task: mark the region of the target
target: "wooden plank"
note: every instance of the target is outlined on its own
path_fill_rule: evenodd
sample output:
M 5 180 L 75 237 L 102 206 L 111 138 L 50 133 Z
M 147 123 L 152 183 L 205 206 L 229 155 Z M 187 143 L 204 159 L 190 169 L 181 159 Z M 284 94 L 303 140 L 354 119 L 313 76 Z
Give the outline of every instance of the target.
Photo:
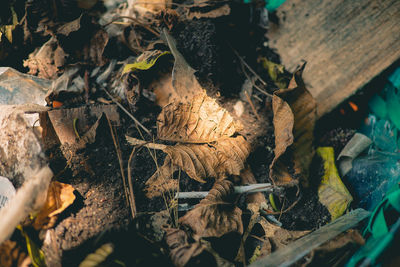
M 272 25 L 268 34 L 270 48 L 275 48 L 280 55 L 283 64 L 289 71 L 293 71 L 304 59 L 308 63 L 303 76 L 308 88 L 317 101 L 319 117 L 327 113 L 400 58 L 400 0 L 387 0 L 383 1 L 373 0 L 288 0 L 278 9 L 277 14 L 280 19 L 280 25 Z

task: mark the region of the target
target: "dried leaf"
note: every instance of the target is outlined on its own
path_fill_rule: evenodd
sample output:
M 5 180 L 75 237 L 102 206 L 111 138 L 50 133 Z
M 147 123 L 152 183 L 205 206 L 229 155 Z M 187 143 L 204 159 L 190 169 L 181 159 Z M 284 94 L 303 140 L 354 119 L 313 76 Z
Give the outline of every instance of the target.
M 159 195 L 166 191 L 176 189 L 177 187 L 177 180 L 173 180 L 172 176 L 175 171 L 179 169 L 184 171 L 193 179 L 200 182 L 205 182 L 204 179 L 213 177 L 218 180 L 224 179 L 230 175 L 240 175 L 241 171 L 245 166 L 245 162 L 250 152 L 250 146 L 242 136 L 232 138 L 222 139 L 214 144 L 180 144 L 173 146 L 164 146 L 163 151 L 168 154 L 163 164 L 146 183 L 147 197 L 153 197 Z
M 88 62 L 93 62 L 94 65 L 98 66 L 102 66 L 106 64 L 108 60 L 103 57 L 103 54 L 106 47 L 108 43 L 109 39 L 108 33 L 104 30 L 102 29 L 98 29 L 93 35 L 88 45 L 86 45 L 83 49 L 84 53 L 84 57 L 83 59 L 85 62 L 90 61 Z
M 211 255 L 206 251 L 204 246 L 200 242 L 189 243 L 188 238 L 186 234 L 183 230 L 175 229 L 166 229 L 166 233 L 165 238 L 167 244 L 170 249 L 170 255 L 171 259 L 175 266 L 184 267 L 182 266 L 191 265 L 187 263 L 191 260 L 196 261 L 201 259 L 202 264 L 206 264 L 205 259 L 210 259 Z M 209 265 L 211 266 L 215 266 L 215 261 L 214 264 Z
M 130 64 L 126 64 L 123 70 L 123 74 L 131 71 L 140 70 L 147 70 L 154 66 L 157 61 L 160 57 L 171 53 L 168 51 L 152 50 L 154 51 L 146 51 L 141 54 L 135 61 L 134 63 Z
M 235 197 L 233 183 L 228 180 L 223 180 L 221 181 L 217 181 L 206 197 L 192 210 L 179 220 L 180 224 L 186 226 L 190 227 L 193 231 L 195 238 L 208 237 L 220 237 L 231 232 L 243 233 L 243 225 L 241 217 L 242 212 L 234 203 Z
M 56 30 L 55 35 L 60 45 L 64 51 L 70 55 L 72 62 L 70 63 L 75 63 L 83 60 L 86 63 L 91 63 L 97 66 L 101 66 L 105 64 L 107 60 L 102 56 L 109 39 L 107 32 L 99 25 L 93 22 L 92 18 L 88 15 L 84 14 L 78 18 L 61 26 Z
M 154 13 L 159 11 L 164 10 L 170 7 L 172 2 L 171 0 L 145 0 L 147 1 L 143 1 L 137 2 L 138 1 L 133 1 L 134 4 L 135 2 L 135 7 L 138 8 L 140 7 L 145 9 L 146 11 Z
M 173 164 L 168 160 L 166 160 L 163 165 L 159 168 L 157 170 L 146 182 L 146 187 L 145 189 L 147 198 L 152 198 L 157 196 L 161 196 L 165 192 L 177 190 L 178 186 L 178 180 L 172 179 L 172 175 L 177 170 Z
M 5 240 L 0 246 L 0 266 L 4 267 L 21 266 L 21 265 L 24 260 L 28 255 L 17 243 L 17 242 L 9 240 Z
M 304 236 L 310 232 L 311 231 L 293 231 L 287 230 L 275 225 L 268 222 L 265 218 L 261 218 L 260 222 L 259 223 L 262 227 L 265 233 L 265 237 L 269 239 L 274 246 L 272 247 L 270 252 L 273 252 L 279 250 L 279 249 L 284 247 L 290 243 Z
M 260 209 L 267 206 L 265 197 L 262 192 L 257 192 L 255 193 L 247 194 L 246 199 L 247 209 L 251 211 L 251 216 L 247 227 L 242 237 L 242 241 L 236 257 L 236 261 L 243 261 L 246 256 L 245 249 L 246 241 L 248 240 L 249 236 L 252 232 L 254 227 L 259 224 L 260 218 Z M 241 180 L 242 184 L 253 184 L 257 183 L 257 182 L 249 166 L 247 166 L 241 173 Z M 264 242 L 261 248 L 264 250 L 268 242 Z M 264 235 L 259 235 L 260 240 Z
M 41 78 L 50 79 L 56 78 L 61 67 L 64 66 L 65 62 L 66 55 L 62 48 L 59 46 L 55 37 L 52 38 L 40 47 L 30 54 L 28 59 L 24 61 L 23 66 L 29 68 L 29 74 L 36 75 Z
M 56 222 L 57 218 L 56 216 L 65 210 L 69 206 L 75 201 L 74 189 L 71 185 L 53 181 L 50 185 L 47 194 L 46 202 L 37 215 L 33 223 L 33 227 L 38 230 L 41 229 L 45 229 L 53 227 Z
M 340 178 L 336 166 L 335 167 L 334 151 L 333 147 L 319 147 L 317 150 L 317 154 L 322 158 L 324 166 L 324 174 L 321 180 L 321 183 L 318 188 L 318 192 L 319 200 L 328 210 L 331 215 L 332 221 L 343 215 L 349 206 L 353 198 Z
M 236 132 L 240 131 L 242 127 L 240 123 L 233 120 L 229 112 L 222 108 L 213 98 L 208 97 L 205 93 L 195 96 L 190 103 L 174 102 L 164 107 L 157 120 L 158 138 L 164 140 L 191 143 L 206 143 L 216 141 L 222 138 L 226 138 L 231 136 Z
M 115 105 L 100 105 L 100 106 L 72 108 L 70 109 L 55 109 L 47 112 L 47 114 L 41 114 L 41 125 L 44 130 L 44 138 L 47 138 L 46 134 L 50 129 L 54 129 L 58 139 L 61 144 L 68 144 L 72 145 L 77 143 L 79 139 L 77 135 L 82 136 L 90 130 L 93 125 L 91 122 L 96 121 L 100 118 L 103 113 L 114 123 L 118 125 L 119 123 L 119 114 Z M 50 120 L 45 120 L 47 115 Z M 75 122 L 75 128 L 74 125 L 74 120 Z
M 184 100 L 191 100 L 197 95 L 206 93 L 200 85 L 197 80 L 194 74 L 195 70 L 188 64 L 182 54 L 177 50 L 176 46 L 176 42 L 170 34 L 164 28 L 163 36 L 166 40 L 171 51 L 175 59 L 172 75 L 172 84 L 175 90 L 175 97 Z
M 160 107 L 164 107 L 165 106 L 172 101 L 175 91 L 172 85 L 172 77 L 170 73 L 163 75 L 157 80 L 152 81 L 149 85 L 148 88 L 152 91 L 153 91 L 156 97 L 156 101 L 155 101 Z
M 288 170 L 288 163 L 283 162 L 293 153 L 294 163 L 294 174 L 301 176 L 303 184 L 307 186 L 308 182 L 308 169 L 314 152 L 312 144 L 313 140 L 313 134 L 316 118 L 316 102 L 312 96 L 305 87 L 304 83 L 300 77 L 305 66 L 304 64 L 294 75 L 287 89 L 281 89 L 275 92 L 272 100 L 274 117 L 273 119 L 275 136 L 275 156 L 270 166 L 270 176 L 276 184 L 284 185 L 294 181 Z

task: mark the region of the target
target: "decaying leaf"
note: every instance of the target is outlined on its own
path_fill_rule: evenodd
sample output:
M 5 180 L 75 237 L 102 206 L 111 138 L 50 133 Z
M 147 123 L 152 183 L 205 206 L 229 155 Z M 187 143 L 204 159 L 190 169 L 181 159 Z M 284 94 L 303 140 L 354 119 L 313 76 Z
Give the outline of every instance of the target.
M 97 66 L 102 66 L 108 61 L 102 56 L 109 39 L 108 33 L 97 24 L 93 22 L 92 18 L 88 14 L 83 14 L 78 18 L 61 26 L 56 30 L 55 35 L 59 44 L 65 52 L 70 55 L 72 63 L 83 61 L 86 63 L 91 63 Z
M 270 223 L 264 218 L 262 218 L 259 222 L 265 232 L 265 237 L 269 239 L 274 246 L 272 247 L 270 252 L 273 252 L 280 249 L 284 247 L 290 243 L 304 236 L 310 232 L 311 231 L 290 231 Z
M 165 9 L 170 7 L 172 2 L 171 0 L 148 0 L 146 1 L 128 1 L 128 3 L 131 2 L 130 5 L 134 5 L 136 9 L 141 8 L 145 9 L 147 12 L 151 12 L 153 13 L 158 12 Z
M 56 78 L 59 71 L 62 66 L 64 66 L 65 62 L 66 55 L 62 48 L 59 46 L 55 37 L 53 37 L 41 47 L 30 54 L 28 59 L 24 61 L 23 66 L 29 68 L 29 74 L 36 75 L 41 78 L 50 79 Z
M 287 88 L 289 81 L 288 77 L 286 77 L 286 74 L 284 66 L 273 62 L 264 57 L 260 57 L 258 61 L 260 61 L 265 69 L 267 70 L 270 77 L 275 84 L 279 88 Z
M 184 230 L 175 229 L 169 228 L 171 229 L 166 229 L 166 233 L 165 238 L 167 244 L 170 249 L 170 257 L 175 266 L 184 267 L 182 266 L 190 265 L 189 262 L 191 261 L 195 262 L 200 259 L 203 265 L 207 262 L 208 266 L 215 266 L 216 264 L 209 261 L 213 259 L 210 253 L 206 251 L 204 246 L 199 242 L 189 243 L 187 235 Z
M 164 163 L 146 183 L 147 196 L 152 197 L 157 195 L 161 195 L 165 191 L 177 188 L 177 180 L 173 180 L 172 176 L 175 171 L 179 169 L 183 170 L 193 179 L 200 182 L 205 182 L 205 178 L 213 178 L 220 180 L 225 178 L 230 175 L 240 176 L 241 171 L 245 166 L 245 162 L 250 152 L 250 147 L 246 140 L 241 136 L 236 137 L 222 139 L 213 144 L 180 144 L 173 146 L 166 146 L 162 149 L 167 154 Z
M 194 74 L 195 70 L 188 64 L 182 54 L 177 50 L 176 46 L 176 42 L 170 34 L 169 34 L 165 28 L 162 36 L 165 38 L 171 51 L 175 59 L 172 75 L 172 84 L 175 90 L 175 97 L 182 100 L 192 100 L 196 95 L 203 94 L 205 92 L 198 82 Z
M 158 59 L 163 56 L 171 53 L 168 51 L 152 50 L 154 51 L 146 51 L 141 54 L 135 61 L 134 63 L 130 64 L 126 64 L 123 70 L 123 74 L 131 71 L 140 70 L 147 70 L 154 66 Z
M 172 77 L 169 72 L 166 74 L 161 76 L 158 80 L 154 80 L 148 87 L 151 91 L 153 91 L 156 97 L 156 98 L 155 102 L 161 107 L 165 107 L 164 106 L 171 102 L 171 100 L 174 96 L 175 91 L 172 85 Z
M 7 267 L 17 266 L 21 266 L 21 265 L 24 260 L 28 255 L 18 244 L 17 242 L 9 240 L 5 240 L 0 246 L 0 266 Z
M 53 227 L 57 219 L 57 215 L 64 211 L 67 207 L 71 205 L 75 200 L 74 189 L 71 185 L 53 181 L 50 185 L 48 189 L 46 201 L 44 205 L 36 216 L 33 223 L 33 227 L 38 230 L 41 229 L 45 229 Z
M 290 174 L 288 168 L 288 162 L 284 163 L 291 155 L 291 151 L 294 161 L 294 174 L 299 175 L 306 187 L 308 183 L 308 168 L 314 153 L 312 144 L 313 140 L 313 134 L 316 118 L 316 103 L 311 94 L 307 91 L 301 77 L 305 64 L 300 69 L 296 71 L 287 89 L 280 89 L 274 93 L 272 103 L 274 116 L 273 120 L 275 136 L 275 156 L 270 166 L 270 176 L 275 183 L 282 185 L 294 182 L 293 178 Z
M 231 136 L 236 132 L 240 131 L 242 127 L 240 123 L 236 121 L 232 118 L 228 111 L 219 106 L 217 102 L 212 98 L 203 93 L 204 94 L 197 95 L 189 102 L 174 102 L 164 107 L 157 120 L 158 138 L 164 140 L 191 143 L 206 143 L 216 141 L 222 138 L 226 138 Z
M 243 232 L 243 225 L 241 217 L 242 212 L 234 203 L 235 199 L 233 183 L 228 180 L 223 180 L 221 181 L 217 181 L 206 197 L 192 210 L 179 220 L 180 224 L 186 226 L 190 227 L 193 231 L 195 238 L 208 237 L 220 237 L 228 233 L 235 232 L 242 234 Z
M 60 143 L 65 144 L 67 143 L 71 145 L 76 144 L 82 136 L 89 131 L 94 124 L 92 124 L 94 118 L 96 122 L 103 113 L 114 123 L 118 126 L 119 122 L 119 114 L 115 105 L 100 105 L 100 106 L 72 108 L 70 109 L 54 109 L 43 114 L 41 114 L 41 125 L 44 130 L 42 131 L 45 139 L 48 132 L 49 134 L 53 128 Z
M 328 210 L 331 215 L 332 221 L 344 214 L 353 199 L 351 195 L 342 181 L 339 176 L 338 171 L 335 165 L 335 158 L 334 151 L 333 147 L 319 147 L 317 150 L 317 154 L 322 158 L 324 166 L 324 174 L 321 180 L 321 183 L 318 188 L 318 192 L 319 200 Z

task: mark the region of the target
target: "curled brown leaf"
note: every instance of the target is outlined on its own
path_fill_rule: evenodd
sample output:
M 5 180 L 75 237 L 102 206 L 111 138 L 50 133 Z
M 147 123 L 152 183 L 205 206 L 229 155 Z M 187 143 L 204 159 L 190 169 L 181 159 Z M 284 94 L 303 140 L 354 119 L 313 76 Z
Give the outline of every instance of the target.
M 46 202 L 37 215 L 33 223 L 34 228 L 38 230 L 41 229 L 45 229 L 53 227 L 55 224 L 57 219 L 57 215 L 64 211 L 68 207 L 75 201 L 74 188 L 70 185 L 54 181 L 50 183 L 47 194 Z
M 194 209 L 190 211 L 183 217 L 179 221 L 182 225 L 190 227 L 192 229 L 195 238 L 208 237 L 220 237 L 228 233 L 235 232 L 242 234 L 243 232 L 243 225 L 241 217 L 242 211 L 234 204 L 235 197 L 233 183 L 228 180 L 224 180 L 220 181 L 217 181 L 212 188 L 206 198 L 203 199 Z
M 299 175 L 302 179 L 303 184 L 307 186 L 308 172 L 309 165 L 314 154 L 313 144 L 313 133 L 316 120 L 316 103 L 313 97 L 307 90 L 301 77 L 305 64 L 300 69 L 296 71 L 287 89 L 281 89 L 275 92 L 272 100 L 273 106 L 274 120 L 273 118 L 275 137 L 275 156 L 270 166 L 270 176 L 276 184 L 287 184 L 295 181 L 289 171 L 287 161 L 292 155 L 294 162 L 294 174 Z
M 176 170 L 180 169 L 186 172 L 191 179 L 204 183 L 206 178 L 214 178 L 218 180 L 224 179 L 231 175 L 239 176 L 242 170 L 245 166 L 245 162 L 250 152 L 250 147 L 246 140 L 241 136 L 237 136 L 221 140 L 212 144 L 180 144 L 173 146 L 164 146 L 163 150 L 167 155 L 163 165 L 156 172 L 146 183 L 147 187 L 147 197 L 153 197 L 159 195 L 166 191 L 177 189 L 177 181 L 172 179 L 172 175 Z
M 173 263 L 177 266 L 184 266 L 188 265 L 189 261 L 194 261 L 199 258 L 202 258 L 202 260 L 207 257 L 207 258 L 212 260 L 211 254 L 206 251 L 204 246 L 199 242 L 189 243 L 187 235 L 183 230 L 175 229 L 166 229 L 166 233 L 165 238 L 166 242 L 170 249 L 170 256 Z M 205 261 L 201 261 L 204 265 Z M 216 264 L 215 263 L 210 265 L 213 266 Z

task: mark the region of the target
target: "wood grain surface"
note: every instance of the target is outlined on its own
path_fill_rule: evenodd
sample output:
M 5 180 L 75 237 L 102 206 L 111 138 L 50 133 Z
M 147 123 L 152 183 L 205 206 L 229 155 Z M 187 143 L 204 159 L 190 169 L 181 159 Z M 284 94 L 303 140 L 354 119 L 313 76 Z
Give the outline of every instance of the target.
M 270 46 L 280 54 L 283 64 L 288 70 L 293 72 L 302 61 L 307 61 L 307 65 L 304 71 L 304 79 L 308 88 L 317 101 L 319 117 L 327 113 L 400 58 L 400 0 L 288 0 L 276 11 L 280 21 L 279 25 L 271 25 L 268 35 Z

